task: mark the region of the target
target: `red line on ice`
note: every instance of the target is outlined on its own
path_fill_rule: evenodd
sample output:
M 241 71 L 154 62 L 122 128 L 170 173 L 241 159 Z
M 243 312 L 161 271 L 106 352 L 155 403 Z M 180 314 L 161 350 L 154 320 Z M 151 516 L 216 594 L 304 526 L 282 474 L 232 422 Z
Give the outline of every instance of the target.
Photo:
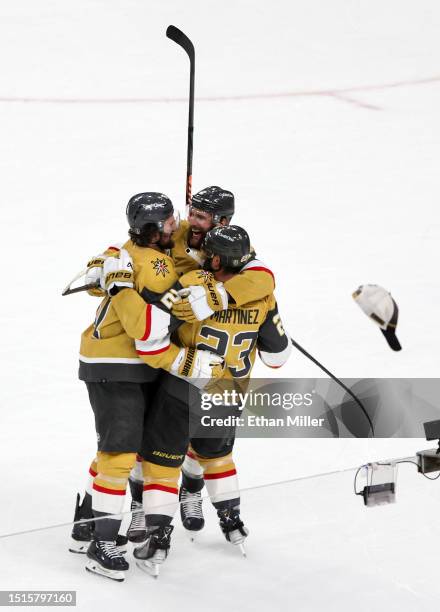
M 264 93 L 256 93 L 219 96 L 197 96 L 196 101 L 203 102 L 242 101 L 251 100 L 275 99 L 299 97 L 329 96 L 367 108 L 376 110 L 380 108 L 353 99 L 344 94 L 358 93 L 372 91 L 380 91 L 393 88 L 415 86 L 440 82 L 440 75 L 434 77 L 399 81 L 374 85 L 367 85 L 336 89 L 311 90 Z M 64 98 L 52 97 L 24 96 L 0 96 L 0 103 L 30 103 L 53 104 L 133 104 L 156 103 L 187 103 L 187 97 L 159 97 L 155 98 L 149 97 L 127 98 L 91 98 L 69 97 Z

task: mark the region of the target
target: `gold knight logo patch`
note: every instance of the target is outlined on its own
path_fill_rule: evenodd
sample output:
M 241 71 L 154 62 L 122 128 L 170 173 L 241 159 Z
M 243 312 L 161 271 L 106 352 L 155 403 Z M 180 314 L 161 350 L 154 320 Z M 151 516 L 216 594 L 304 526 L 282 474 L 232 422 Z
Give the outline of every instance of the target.
M 156 276 L 162 275 L 164 277 L 168 274 L 170 273 L 168 266 L 164 258 L 157 258 L 153 263 L 153 268 L 156 272 Z
M 198 278 L 200 279 L 206 284 L 213 281 L 214 277 L 212 273 L 208 271 L 202 270 L 198 270 L 197 273 Z

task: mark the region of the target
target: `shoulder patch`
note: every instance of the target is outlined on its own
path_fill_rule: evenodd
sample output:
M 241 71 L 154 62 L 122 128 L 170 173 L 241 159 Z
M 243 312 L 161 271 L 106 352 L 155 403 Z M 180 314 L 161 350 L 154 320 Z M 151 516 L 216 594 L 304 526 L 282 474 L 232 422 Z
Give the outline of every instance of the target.
M 208 271 L 198 269 L 186 273 L 180 277 L 180 281 L 183 287 L 188 287 L 192 285 L 200 286 L 201 285 L 205 285 L 216 282 L 212 273 Z
M 161 276 L 165 278 L 167 274 L 170 274 L 170 270 L 168 264 L 164 258 L 157 257 L 156 259 L 152 261 L 153 268 L 155 272 L 156 276 Z
M 196 271 L 197 278 L 199 279 L 205 284 L 209 283 L 214 281 L 214 277 L 212 273 L 208 271 L 202 270 Z

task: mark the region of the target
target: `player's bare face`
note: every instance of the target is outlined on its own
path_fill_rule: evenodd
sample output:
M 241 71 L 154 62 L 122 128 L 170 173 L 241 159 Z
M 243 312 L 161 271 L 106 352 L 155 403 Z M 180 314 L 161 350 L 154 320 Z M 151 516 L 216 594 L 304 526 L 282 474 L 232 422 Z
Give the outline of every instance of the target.
M 170 215 L 164 223 L 164 228 L 160 238 L 159 244 L 161 248 L 166 249 L 171 249 L 174 245 L 172 238 L 175 231 L 176 231 L 178 223 L 174 215 Z
M 195 208 L 191 207 L 189 212 L 188 219 L 190 225 L 190 229 L 188 239 L 188 244 L 191 248 L 200 249 L 205 235 L 213 226 L 211 213 L 201 211 Z

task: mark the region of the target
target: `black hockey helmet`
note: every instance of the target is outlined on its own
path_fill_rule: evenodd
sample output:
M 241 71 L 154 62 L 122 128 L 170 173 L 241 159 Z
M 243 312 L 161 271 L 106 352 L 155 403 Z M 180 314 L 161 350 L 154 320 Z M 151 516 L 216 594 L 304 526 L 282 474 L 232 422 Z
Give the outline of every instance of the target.
M 249 261 L 254 256 L 251 252 L 250 240 L 246 231 L 240 227 L 233 224 L 228 226 L 219 226 L 214 228 L 207 233 L 204 240 L 203 250 L 205 251 L 207 258 L 211 258 L 216 255 L 220 256 L 221 265 L 228 268 L 239 269 Z
M 155 192 L 143 192 L 135 195 L 131 197 L 127 205 L 126 212 L 128 222 L 130 229 L 130 234 L 138 235 L 142 234 L 146 225 L 150 224 L 154 224 L 161 233 L 163 231 L 164 223 L 174 212 L 173 204 L 167 196 L 161 193 Z
M 198 210 L 212 214 L 214 224 L 220 223 L 221 219 L 225 216 L 229 222 L 235 211 L 235 204 L 234 195 L 229 191 L 217 186 L 210 186 L 193 195 L 191 205 Z

